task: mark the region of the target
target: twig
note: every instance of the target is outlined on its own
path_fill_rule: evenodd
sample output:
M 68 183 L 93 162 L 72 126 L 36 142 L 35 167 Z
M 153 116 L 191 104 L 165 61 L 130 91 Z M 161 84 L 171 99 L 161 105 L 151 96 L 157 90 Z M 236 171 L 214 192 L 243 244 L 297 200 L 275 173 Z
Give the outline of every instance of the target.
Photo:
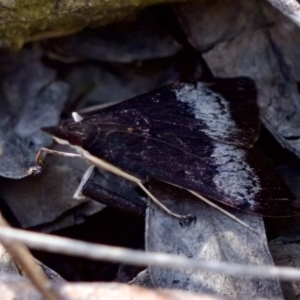
M 124 102 L 122 101 L 113 101 L 115 102 L 110 102 L 96 105 L 90 106 L 87 108 L 80 109 L 78 112 L 81 114 L 90 113 L 92 113 L 96 111 L 101 110 L 108 107 L 112 106 L 121 102 Z
M 272 279 L 295 280 L 300 280 L 300 269 L 287 267 L 261 266 L 232 264 L 224 262 L 202 261 L 198 261 L 174 255 L 168 254 L 138 251 L 117 247 L 93 244 L 60 237 L 10 228 L 2 228 L 0 232 L 0 240 L 5 242 L 12 241 L 23 242 L 28 246 L 37 249 L 57 253 L 83 257 L 97 260 L 110 261 L 143 266 L 148 265 L 171 268 L 186 269 L 197 271 L 207 271 L 216 272 L 232 276 L 245 276 Z
M 209 205 L 214 208 L 218 210 L 236 222 L 240 224 L 246 228 L 250 230 L 259 236 L 260 235 L 257 231 L 241 220 L 235 216 L 224 209 L 217 205 L 200 194 L 188 189 L 186 190 Z
M 279 10 L 285 15 L 289 18 L 300 27 L 300 4 L 295 0 L 268 0 L 272 6 L 276 7 Z
M 20 242 L 22 241 L 15 241 L 11 239 L 5 239 L 0 238 L 1 242 L 8 252 L 24 272 L 29 279 L 30 279 L 34 286 L 38 289 L 45 299 L 50 300 L 59 300 L 61 299 L 57 293 L 53 288 L 51 282 L 48 280 L 40 266 L 38 265 L 33 257 L 25 245 Z M 7 229 L 12 229 L 0 213 L 0 231 Z

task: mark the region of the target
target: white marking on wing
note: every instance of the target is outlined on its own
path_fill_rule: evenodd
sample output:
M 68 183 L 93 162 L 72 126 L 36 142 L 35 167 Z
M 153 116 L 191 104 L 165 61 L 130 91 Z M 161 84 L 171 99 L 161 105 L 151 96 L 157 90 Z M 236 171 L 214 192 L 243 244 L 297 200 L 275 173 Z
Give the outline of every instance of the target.
M 216 169 L 216 174 L 213 179 L 217 189 L 234 200 L 234 199 L 238 200 L 241 204 L 246 201 L 255 206 L 255 197 L 261 189 L 260 180 L 251 166 L 247 163 L 245 150 L 236 148 L 236 147 L 230 145 L 218 143 L 214 143 L 214 149 L 212 155 Z
M 76 112 L 72 112 L 72 117 L 75 122 L 79 122 L 83 120 L 83 117 L 81 116 Z
M 227 137 L 233 132 L 237 131 L 237 127 L 235 122 L 232 118 L 229 105 L 227 101 L 221 95 L 214 92 L 208 87 L 202 83 L 197 83 L 197 85 L 189 84 L 182 84 L 179 89 L 177 87 L 174 91 L 178 100 L 187 104 L 193 113 L 196 119 L 203 121 L 208 128 L 208 130 L 203 130 L 208 133 L 219 136 Z

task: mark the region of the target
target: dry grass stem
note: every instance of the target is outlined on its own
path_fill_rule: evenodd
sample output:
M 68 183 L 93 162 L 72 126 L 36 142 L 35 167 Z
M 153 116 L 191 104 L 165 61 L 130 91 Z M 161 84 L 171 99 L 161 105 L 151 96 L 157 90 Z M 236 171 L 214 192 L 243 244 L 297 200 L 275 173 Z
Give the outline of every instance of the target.
M 8 252 L 26 275 L 30 279 L 34 286 L 38 289 L 45 299 L 50 300 L 59 300 L 61 299 L 57 293 L 53 288 L 51 282 L 47 278 L 42 269 L 36 262 L 26 246 L 22 242 L 11 239 L 3 239 L 0 237 L 1 242 Z M 12 229 L 0 213 L 0 231 L 7 229 Z
M 143 266 L 148 265 L 170 268 L 187 269 L 198 271 L 208 271 L 220 273 L 232 276 L 245 276 L 272 279 L 278 278 L 285 280 L 300 280 L 300 269 L 287 267 L 262 266 L 246 265 L 241 265 L 223 262 L 205 261 L 198 261 L 170 254 L 154 253 L 126 249 L 124 248 L 93 244 L 45 234 L 29 232 L 24 230 L 9 228 L 2 228 L 0 232 L 0 240 L 6 242 L 22 242 L 32 248 L 57 253 L 83 257 L 91 259 L 123 263 Z

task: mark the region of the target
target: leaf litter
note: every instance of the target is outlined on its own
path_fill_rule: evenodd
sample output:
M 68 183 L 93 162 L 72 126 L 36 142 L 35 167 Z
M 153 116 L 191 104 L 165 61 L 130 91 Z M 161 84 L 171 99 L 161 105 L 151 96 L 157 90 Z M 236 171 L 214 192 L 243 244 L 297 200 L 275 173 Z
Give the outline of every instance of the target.
M 81 53 L 73 53 L 76 58 L 80 57 L 80 62 L 66 66 L 62 59 L 59 63 L 49 62 L 39 44 L 35 43 L 16 53 L 1 54 L 0 75 L 2 79 L 0 109 L 1 120 L 0 139 L 0 173 L 2 177 L 0 183 L 0 195 L 20 221 L 23 227 L 35 227 L 45 231 L 50 231 L 77 223 L 75 215 L 80 215 L 80 206 L 83 213 L 89 209 L 84 207 L 90 200 L 80 204 L 71 198 L 80 178 L 82 170 L 75 160 L 62 163 L 63 159 L 56 157 L 48 157 L 46 162 L 47 170 L 36 178 L 27 177 L 35 165 L 35 154 L 41 146 L 50 147 L 52 140 L 38 129 L 42 127 L 56 125 L 62 115 L 76 107 L 83 108 L 87 105 L 123 100 L 151 90 L 161 85 L 180 78 L 183 73 L 182 66 L 172 67 L 172 59 L 169 65 L 170 72 L 164 72 L 164 64 L 168 59 L 159 59 L 158 67 L 147 84 L 147 75 L 140 74 L 137 66 L 114 63 L 95 63 L 95 58 Z M 258 90 L 258 98 L 262 121 L 282 145 L 299 155 L 298 126 L 298 109 L 299 97 L 297 89 L 298 74 L 296 61 L 298 56 L 295 45 L 298 29 L 289 21 L 275 17 L 275 25 L 278 19 L 278 26 L 268 26 L 277 12 L 267 5 L 263 6 L 264 12 L 259 4 L 240 0 L 233 5 L 238 9 L 240 18 L 231 18 L 229 14 L 232 4 L 222 3 L 224 9 L 218 9 L 219 2 L 215 2 L 216 8 L 205 3 L 205 9 L 200 9 L 201 3 L 180 5 L 175 8 L 189 40 L 200 51 L 213 75 L 223 77 L 248 76 L 255 80 Z M 201 259 L 215 258 L 232 260 L 261 264 L 265 263 L 272 264 L 272 260 L 267 249 L 263 223 L 260 217 L 246 215 L 243 218 L 251 223 L 262 234 L 254 238 L 251 233 L 237 225 L 202 203 L 195 204 L 188 202 L 191 207 L 202 206 L 194 231 L 179 227 L 176 221 L 166 216 L 150 204 L 147 220 L 147 246 L 168 252 L 183 253 L 187 256 L 200 254 Z M 204 291 L 213 294 L 224 294 L 249 298 L 250 293 L 253 297 L 282 298 L 280 287 L 276 281 L 252 281 L 241 279 L 236 283 L 229 278 L 204 274 L 194 277 L 182 272 L 171 273 L 162 269 L 150 268 L 150 278 L 157 286 L 186 287 L 191 290 Z M 110 178 L 111 183 L 105 186 L 114 193 L 117 185 L 121 196 L 133 194 Z M 97 73 L 92 88 L 81 79 Z M 290 38 L 288 43 L 282 43 L 288 36 L 286 27 L 294 32 L 295 38 Z M 100 205 L 91 209 L 82 220 L 104 207 Z M 168 201 L 169 205 L 178 206 L 181 211 L 187 204 Z M 127 67 L 132 70 L 133 77 L 127 81 L 126 72 Z M 176 46 L 168 55 L 174 56 L 181 47 Z M 147 56 L 130 57 L 130 61 L 139 61 Z M 205 18 L 221 21 L 206 25 Z M 184 242 L 190 235 L 200 237 L 195 240 Z M 101 185 L 110 175 L 96 179 Z M 78 78 L 71 78 L 73 70 L 79 74 Z M 256 249 L 243 249 L 250 243 Z M 231 241 L 236 241 L 237 248 L 233 249 Z M 80 67 L 87 75 L 80 76 Z M 170 199 L 178 197 L 172 191 Z M 244 251 L 249 251 L 249 256 L 243 256 Z M 117 61 L 117 55 L 108 59 Z M 170 238 L 168 229 L 175 237 Z M 18 179 L 16 186 L 12 179 Z M 146 58 L 155 58 L 153 54 Z M 145 67 L 145 74 L 150 71 Z M 153 84 L 153 77 L 158 79 Z M 115 95 L 110 98 L 110 91 Z M 218 30 L 221 22 L 222 30 Z M 143 61 L 142 66 L 148 63 Z

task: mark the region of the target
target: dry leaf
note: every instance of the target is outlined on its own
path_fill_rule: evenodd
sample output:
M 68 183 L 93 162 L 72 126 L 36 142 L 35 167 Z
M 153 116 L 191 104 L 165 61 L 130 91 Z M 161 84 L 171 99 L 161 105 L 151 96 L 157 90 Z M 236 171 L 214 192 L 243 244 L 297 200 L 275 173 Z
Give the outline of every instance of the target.
M 196 221 L 187 226 L 182 226 L 178 220 L 167 215 L 150 201 L 147 217 L 146 229 L 146 249 L 150 251 L 170 253 L 198 260 L 227 261 L 234 263 L 261 265 L 274 265 L 268 249 L 263 221 L 261 217 L 238 212 L 231 209 L 230 212 L 254 229 L 257 233 L 253 232 L 234 221 L 227 216 L 190 195 L 187 191 L 165 184 L 156 183 L 151 189 L 155 196 L 172 211 L 181 214 L 193 213 L 196 217 Z M 240 298 L 255 298 L 282 299 L 281 287 L 278 281 L 244 278 L 234 278 L 224 275 L 205 272 L 180 271 L 149 267 L 149 275 L 155 287 L 174 288 L 197 292 L 230 296 Z
M 282 237 L 276 239 L 269 242 L 269 247 L 275 263 L 277 266 L 281 266 L 300 267 L 299 258 L 300 253 L 299 236 L 297 237 L 299 238 L 289 239 Z M 294 281 L 286 282 L 286 281 L 281 283 L 282 284 L 282 288 L 284 295 L 284 299 L 289 300 L 294 300 L 299 299 L 300 287 L 300 282 Z
M 180 291 L 164 290 L 159 290 L 155 291 L 135 286 L 130 286 L 125 284 L 113 283 L 68 283 L 64 284 L 56 285 L 56 289 L 61 296 L 62 300 L 89 300 L 93 299 L 106 300 L 141 300 L 139 299 L 148 300 L 183 300 L 187 299 L 192 300 L 229 300 L 231 299 L 216 296 L 202 295 Z M 32 286 L 29 281 L 23 278 L 19 278 L 8 276 L 4 274 L 0 274 L 0 290 L 1 300 L 42 300 L 41 296 Z
M 122 22 L 111 24 L 95 29 L 87 29 L 73 35 L 52 40 L 47 44 L 51 47 L 47 55 L 59 59 L 60 52 L 74 60 L 87 59 L 99 61 L 103 61 L 125 63 L 172 56 L 180 51 L 182 47 L 171 35 L 168 29 L 168 22 L 164 22 L 166 17 L 164 13 L 161 9 L 156 9 L 151 9 L 145 10 L 135 16 L 135 17 Z M 68 60 L 64 56 L 61 61 Z
M 43 224 L 52 222 L 59 218 L 60 225 L 51 224 L 47 224 L 42 231 L 48 231 L 80 223 L 83 220 L 78 211 L 73 211 L 76 206 L 92 200 L 86 199 L 81 201 L 73 199 L 73 195 L 88 165 L 86 162 L 79 158 L 70 159 L 60 156 L 56 156 L 48 155 L 44 161 L 45 167 L 42 174 L 38 176 L 24 178 L 19 180 L 15 180 L 4 178 L 0 178 L 1 187 L 0 196 L 9 206 L 23 228 L 33 227 Z M 98 203 L 94 203 L 92 211 L 89 207 L 81 207 L 83 213 L 88 208 L 90 209 L 90 214 L 101 210 L 105 206 Z M 66 146 L 57 146 L 53 149 L 69 152 L 73 150 Z M 66 222 L 65 215 L 63 223 L 60 217 L 70 211 L 71 216 Z M 80 218 L 77 220 L 76 215 Z
M 225 1 L 217 1 L 213 3 L 213 10 L 201 10 L 201 5 L 188 15 L 183 16 L 195 19 L 189 23 L 190 27 L 184 24 L 187 35 L 192 42 L 200 51 L 207 49 L 203 56 L 214 76 L 219 77 L 227 77 L 246 76 L 252 78 L 256 83 L 258 91 L 258 103 L 260 107 L 262 121 L 280 143 L 298 155 L 300 155 L 300 110 L 297 84 L 291 75 L 291 70 L 281 49 L 281 45 L 285 43 L 285 39 L 280 40 L 276 35 L 276 27 L 272 26 L 261 26 L 270 22 L 270 16 L 265 16 L 258 1 L 239 0 L 235 2 L 235 6 L 240 8 L 234 17 L 231 9 L 222 9 Z M 212 20 L 209 22 L 214 24 L 214 34 L 204 21 L 208 18 Z M 290 27 L 280 26 L 281 22 L 277 28 L 281 28 L 280 35 L 285 30 L 287 35 Z M 236 34 L 232 36 L 227 28 L 238 28 Z M 294 44 L 288 41 L 288 47 L 297 49 L 297 38 Z M 215 20 L 226 20 L 226 26 L 224 30 L 224 23 L 215 22 Z M 209 44 L 202 36 L 210 36 Z M 297 57 L 295 49 L 290 57 Z M 238 30 L 245 27 L 245 23 L 250 25 L 244 30 Z M 252 6 L 249 14 L 249 5 Z M 194 29 L 201 28 L 199 32 Z M 251 23 L 257 26 L 251 27 Z M 219 31 L 223 33 L 220 37 Z M 271 5 L 270 10 L 274 11 Z M 241 18 L 235 16 L 245 16 Z
M 28 48 L 14 53 L 1 54 L 0 62 L 0 78 L 2 83 L 0 90 L 1 99 L 0 106 L 0 145 L 2 152 L 0 158 L 0 176 L 16 179 L 24 177 L 36 172 L 40 168 L 36 165 L 35 158 L 38 148 L 50 146 L 52 142 L 51 138 L 40 130 L 41 127 L 57 124 L 68 94 L 68 85 L 61 81 L 55 79 L 56 74 L 55 70 L 44 65 L 41 60 L 42 55 L 36 44 L 35 47 Z

